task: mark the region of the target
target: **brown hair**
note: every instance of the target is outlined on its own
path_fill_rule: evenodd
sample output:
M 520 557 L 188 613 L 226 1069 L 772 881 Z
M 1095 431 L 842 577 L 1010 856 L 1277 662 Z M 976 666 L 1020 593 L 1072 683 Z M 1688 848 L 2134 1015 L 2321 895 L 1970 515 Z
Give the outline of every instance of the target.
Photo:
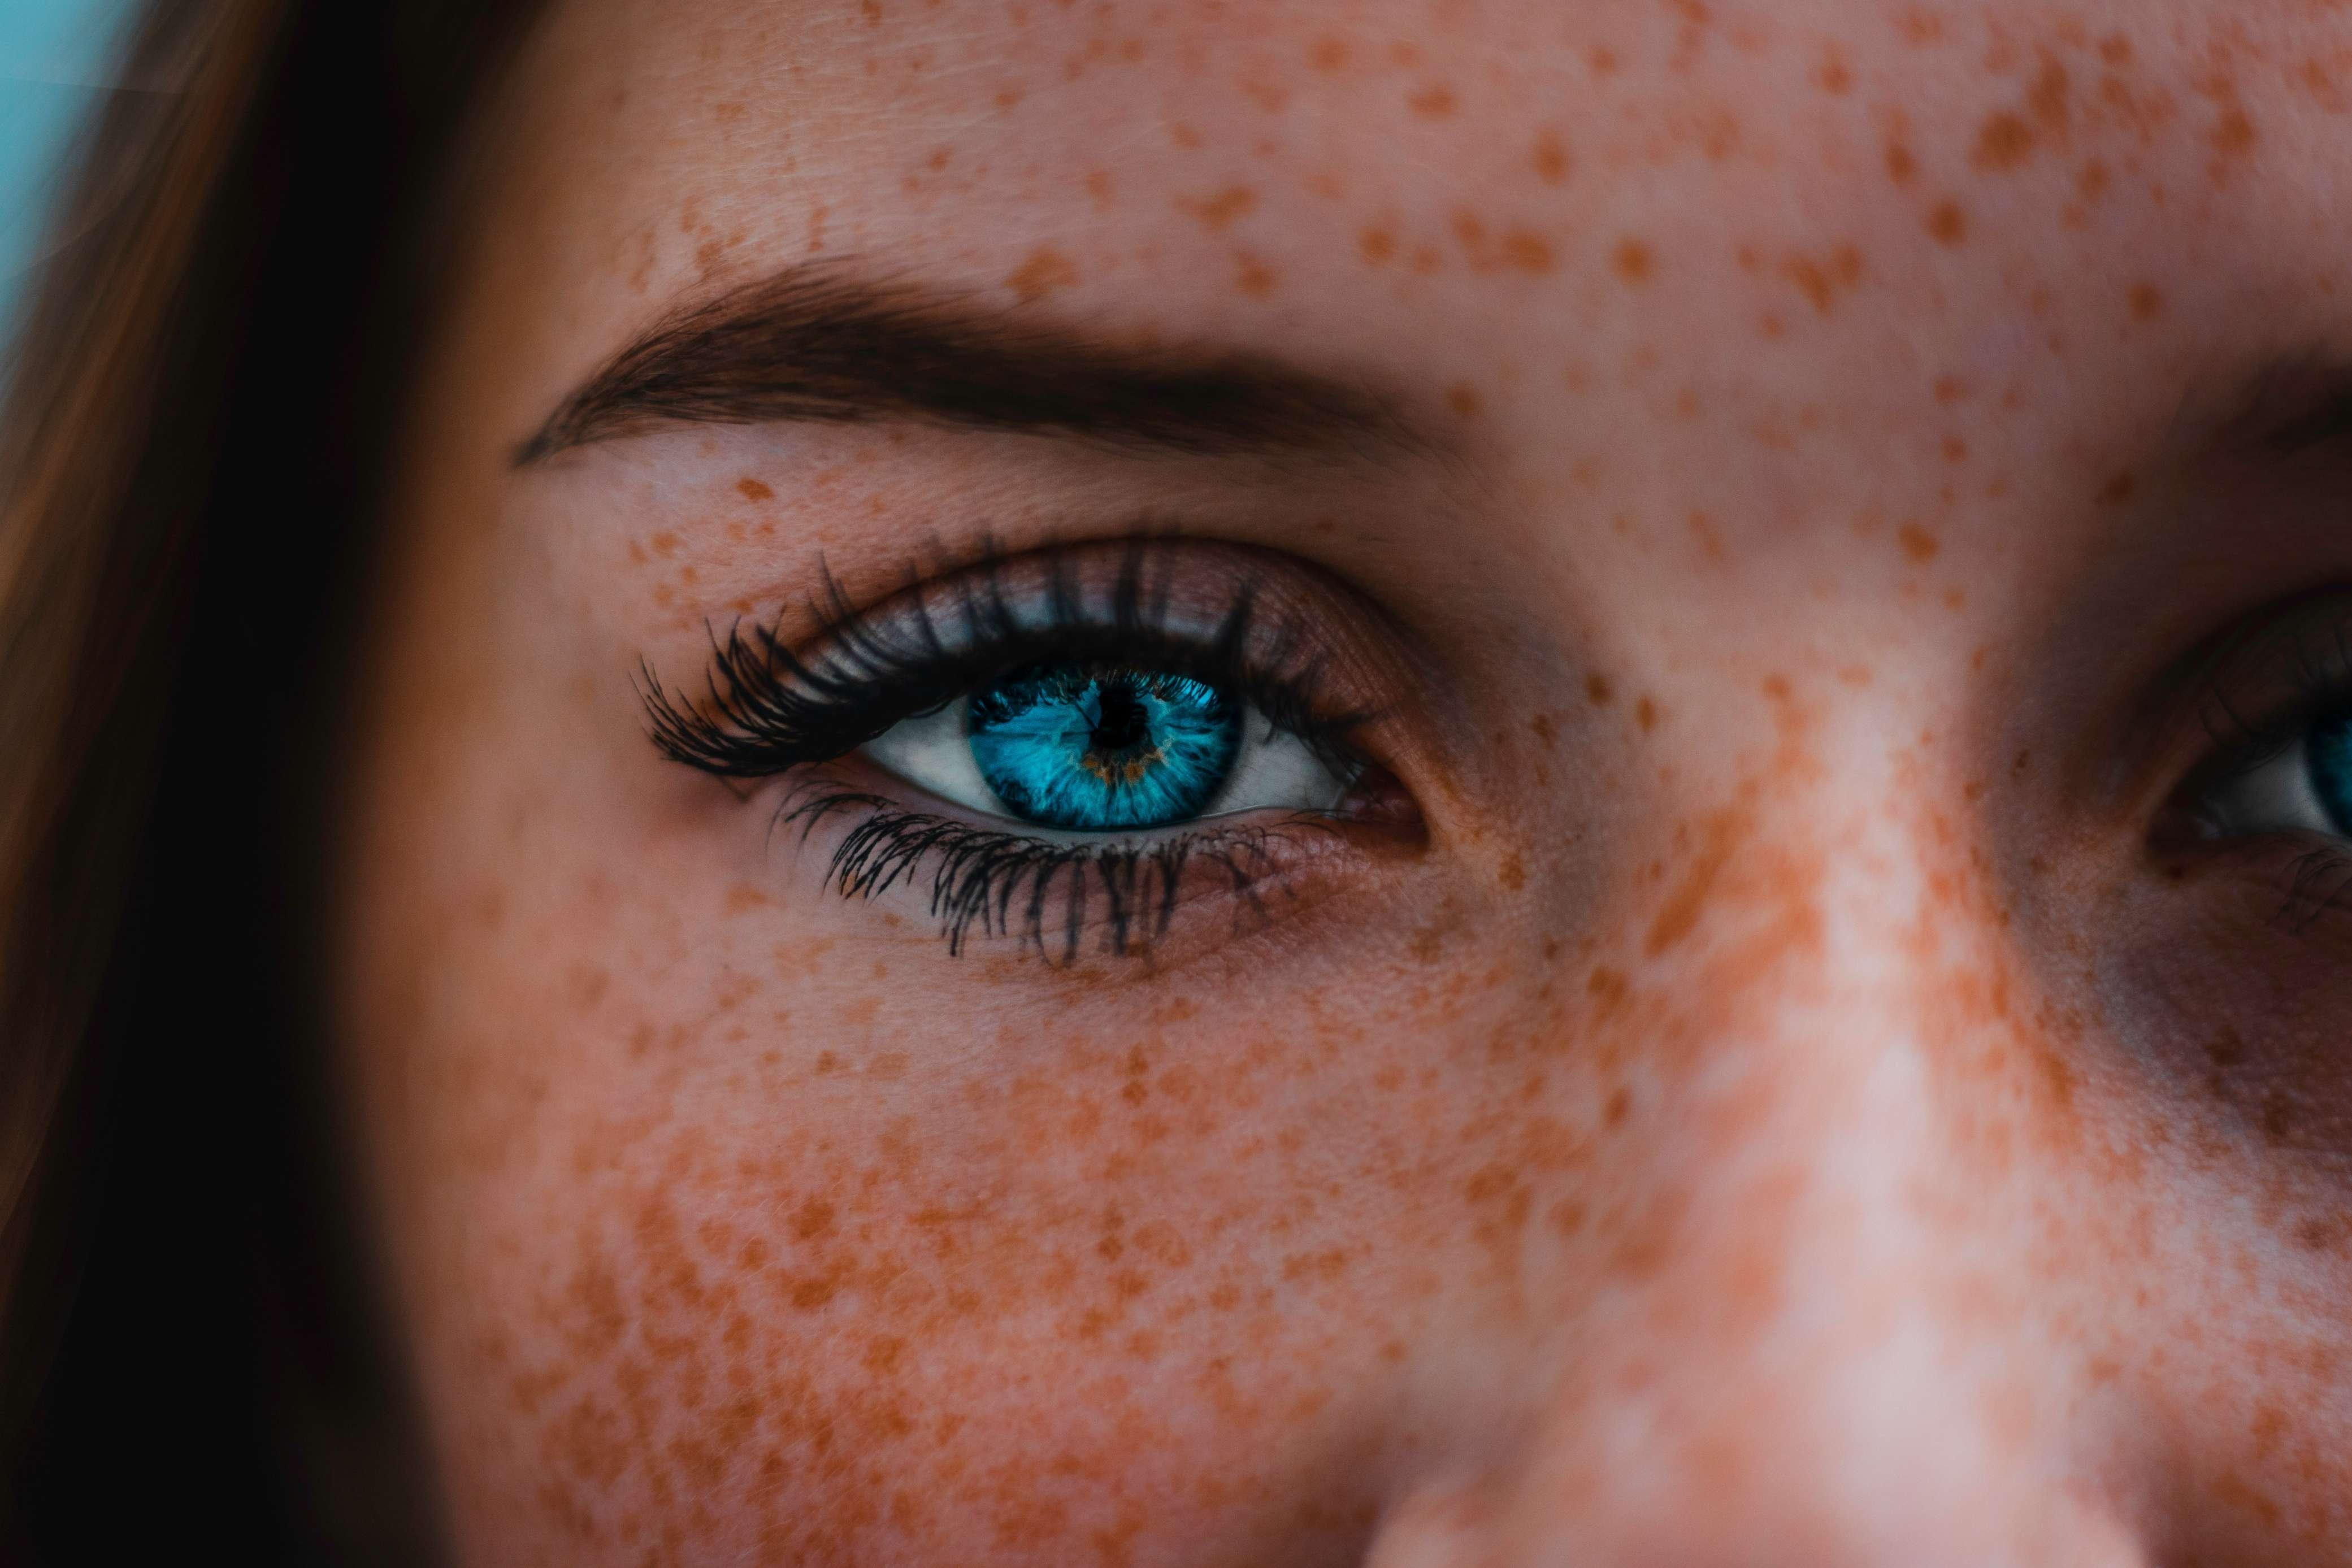
M 156 1539 L 229 1549 L 242 1561 L 418 1562 L 432 1539 L 390 1359 L 373 1348 L 364 1246 L 353 1245 L 308 978 L 338 687 L 364 570 L 384 434 L 430 280 L 417 218 L 445 177 L 453 135 L 526 9 L 452 0 L 153 0 L 125 45 L 119 83 L 87 136 L 20 333 L 0 423 L 0 1555 L 10 1561 L 129 1561 Z

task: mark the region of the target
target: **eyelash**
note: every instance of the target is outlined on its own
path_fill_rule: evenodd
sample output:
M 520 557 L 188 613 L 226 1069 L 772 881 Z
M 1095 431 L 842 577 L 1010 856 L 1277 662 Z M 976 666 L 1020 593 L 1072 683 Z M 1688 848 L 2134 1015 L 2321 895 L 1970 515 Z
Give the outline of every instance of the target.
M 1371 716 L 1328 710 L 1314 638 L 1292 625 L 1263 626 L 1257 581 L 1239 577 L 1206 636 L 1183 633 L 1171 623 L 1171 581 L 1152 575 L 1157 555 L 1148 540 L 1127 549 L 1107 592 L 1090 593 L 1066 558 L 1001 557 L 992 550 L 962 570 L 908 587 L 903 613 L 861 613 L 827 572 L 808 658 L 784 644 L 779 623 L 734 623 L 721 638 L 715 629 L 703 702 L 674 697 L 648 663 L 639 672 L 650 737 L 666 758 L 725 779 L 764 780 L 841 758 L 907 717 L 931 712 L 1010 669 L 1042 659 L 1104 657 L 1163 668 L 1218 685 L 1252 703 L 1267 720 L 1339 762 L 1353 761 L 1344 738 Z M 824 882 L 845 897 L 871 898 L 929 872 L 929 907 L 952 954 L 961 954 L 971 934 L 1014 936 L 1044 954 L 1055 930 L 1061 962 L 1075 962 L 1099 900 L 1103 946 L 1123 956 L 1165 934 L 1189 868 L 1213 865 L 1253 914 L 1293 832 L 1330 828 L 1304 815 L 1286 824 L 1200 828 L 1147 842 L 1058 841 L 977 825 L 903 806 L 874 792 L 815 782 L 787 796 L 774 821 L 807 835 L 830 816 L 861 815 L 832 854 Z M 1014 571 L 1043 570 L 1043 582 L 1024 596 Z M 934 612 L 940 599 L 953 601 L 949 616 Z
M 2245 718 L 2231 703 L 2227 689 L 2217 688 L 2210 698 L 2205 716 L 2206 731 L 2234 766 L 2257 766 L 2291 743 L 2304 728 L 2352 701 L 2352 612 L 2332 623 L 2325 634 L 2327 646 L 2315 652 L 2312 637 L 2301 627 L 2281 633 L 2273 645 L 2250 653 L 2241 647 L 2232 662 L 2284 663 L 2293 698 L 2260 718 Z
M 960 955 L 975 926 L 983 936 L 1015 936 L 1027 947 L 1047 954 L 1049 917 L 1058 896 L 1059 962 L 1076 961 L 1097 897 L 1102 901 L 1103 947 L 1115 956 L 1127 956 L 1166 933 L 1188 869 L 1204 863 L 1223 872 L 1251 915 L 1264 914 L 1262 892 L 1278 864 L 1274 852 L 1297 833 L 1329 831 L 1328 826 L 1305 817 L 1280 826 L 1224 827 L 1184 832 L 1145 845 L 1060 843 L 991 830 L 904 808 L 867 792 L 828 789 L 789 805 L 778 820 L 808 831 L 835 811 L 866 812 L 833 853 L 826 883 L 845 897 L 869 898 L 920 875 L 924 861 L 930 862 L 929 906 L 952 955 Z

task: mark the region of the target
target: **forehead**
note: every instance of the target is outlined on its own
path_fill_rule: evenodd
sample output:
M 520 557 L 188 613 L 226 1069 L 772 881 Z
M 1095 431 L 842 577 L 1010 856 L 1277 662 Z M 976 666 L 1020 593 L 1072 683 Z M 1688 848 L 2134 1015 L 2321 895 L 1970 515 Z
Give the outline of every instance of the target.
M 655 0 L 578 0 L 557 8 L 516 73 L 485 251 L 520 427 L 669 302 L 797 262 L 835 261 L 1144 337 L 1248 343 L 1424 389 L 1530 470 L 1679 484 L 1692 506 L 1804 513 L 1832 473 L 1851 510 L 1916 511 L 1916 477 L 1855 473 L 1854 444 L 1929 468 L 1993 437 L 2100 475 L 2231 368 L 2338 341 L 2339 186 L 2352 107 L 2352 10 L 2302 3 L 1900 6 L 1857 0 L 1741 5 L 1717 0 L 1150 4 L 919 0 L 672 6 Z M 1688 439 L 1738 440 L 1738 462 L 1693 465 Z

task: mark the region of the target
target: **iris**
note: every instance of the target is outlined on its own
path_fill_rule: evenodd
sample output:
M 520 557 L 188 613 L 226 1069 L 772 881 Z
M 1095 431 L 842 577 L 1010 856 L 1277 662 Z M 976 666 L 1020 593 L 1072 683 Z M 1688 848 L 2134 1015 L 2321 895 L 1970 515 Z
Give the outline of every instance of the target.
M 1181 675 L 1113 664 L 1055 662 L 1017 669 L 972 694 L 969 706 L 969 743 L 982 777 L 1009 808 L 1028 820 L 1056 828 L 1097 831 L 1159 827 L 1199 815 L 1232 775 L 1242 736 L 1243 704 L 1203 682 Z
M 2313 789 L 2336 832 L 2352 834 L 2352 715 L 2341 715 L 2313 726 L 2306 741 L 2309 775 Z

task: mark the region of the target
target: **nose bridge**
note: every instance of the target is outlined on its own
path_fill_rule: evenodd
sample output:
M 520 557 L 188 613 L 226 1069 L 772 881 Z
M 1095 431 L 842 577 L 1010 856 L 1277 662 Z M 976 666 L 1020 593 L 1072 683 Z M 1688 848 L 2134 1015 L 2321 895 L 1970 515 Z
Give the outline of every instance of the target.
M 2048 1414 L 2070 1372 L 2036 1326 L 2011 1162 L 1976 1158 L 1970 1139 L 2017 1105 L 2009 1087 L 1955 1067 L 1999 1054 L 2017 1006 L 2004 998 L 2006 936 L 1965 833 L 1895 762 L 1830 766 L 1811 748 L 1768 800 L 1753 789 L 1689 834 L 1696 870 L 1662 878 L 1643 922 L 1644 988 L 1683 996 L 1674 1059 L 1612 1177 L 1643 1190 L 1606 1259 L 1620 1277 L 1552 1325 L 1555 1380 L 1522 1442 L 1486 1481 L 1485 1509 L 1436 1510 L 1430 1540 L 1475 1540 L 1477 1556 L 1397 1552 L 1397 1563 L 2124 1563 L 2137 1560 L 2120 1528 L 2063 1489 L 2066 1459 Z
M 1958 1134 L 2014 1110 L 2004 1084 L 1958 1069 L 1999 1046 L 2009 1012 L 2005 936 L 1981 865 L 1933 779 L 1916 761 L 1885 755 L 1884 716 L 1863 716 L 1836 735 L 1783 711 L 1781 752 L 1770 790 L 1749 789 L 1717 881 L 1731 895 L 1696 917 L 1680 956 L 1683 990 L 1696 1000 L 1680 1071 L 1662 1088 L 1637 1179 L 1680 1198 L 1680 1219 L 1643 1310 L 1652 1323 L 1689 1322 L 1680 1359 L 1717 1406 L 1727 1391 L 1748 1386 L 1790 1442 L 1908 1427 L 1945 1369 L 1971 1354 L 1971 1339 L 2008 1329 L 1970 1317 L 1969 1279 L 2000 1270 L 2010 1242 L 2000 1186 Z M 1674 953 L 1656 951 L 1652 984 L 1673 984 Z

